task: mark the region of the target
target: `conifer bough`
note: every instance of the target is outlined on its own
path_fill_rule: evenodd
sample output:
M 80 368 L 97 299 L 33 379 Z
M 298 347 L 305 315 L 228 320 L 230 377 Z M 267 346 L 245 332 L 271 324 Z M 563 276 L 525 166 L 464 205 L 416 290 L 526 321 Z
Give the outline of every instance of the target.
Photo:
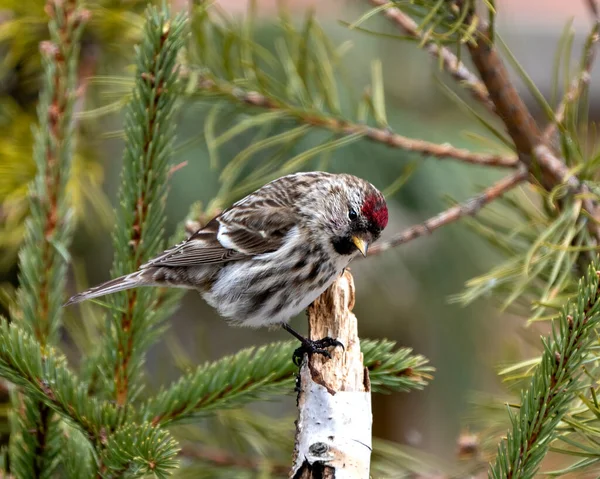
M 72 211 L 67 189 L 73 153 L 74 126 L 73 113 L 77 93 L 77 64 L 79 53 L 79 41 L 83 27 L 89 17 L 89 12 L 81 7 L 77 1 L 50 1 L 46 5 L 46 11 L 50 18 L 49 23 L 50 40 L 40 44 L 44 75 L 38 108 L 38 126 L 34 135 L 34 156 L 37 172 L 29 192 L 30 215 L 26 222 L 24 244 L 19 254 L 20 270 L 19 274 L 18 311 L 14 320 L 36 337 L 43 351 L 48 352 L 57 341 L 63 313 L 61 306 L 64 296 L 68 253 L 72 232 Z M 35 396 L 23 396 L 21 392 L 12 392 L 13 402 L 16 413 L 10 440 L 10 458 L 13 474 L 19 477 L 50 477 L 56 468 L 65 439 L 61 436 L 59 421 L 50 406 Z
M 114 236 L 115 255 L 112 272 L 116 277 L 136 269 L 163 247 L 162 237 L 165 218 L 164 209 L 166 198 L 170 160 L 176 124 L 173 118 L 177 99 L 177 55 L 185 40 L 186 19 L 182 14 L 172 19 L 167 9 L 148 8 L 141 46 L 136 47 L 136 79 L 132 97 L 125 110 L 125 131 L 126 141 L 119 201 L 121 206 L 117 219 Z M 105 339 L 102 369 L 106 388 L 119 405 L 124 405 L 136 398 L 141 386 L 141 368 L 146 350 L 155 339 L 159 331 L 160 316 L 156 295 L 149 291 L 136 291 L 112 298 L 114 307 L 111 326 Z
M 516 414 L 509 410 L 512 427 L 505 440 L 501 442 L 495 463 L 491 466 L 489 476 L 494 479 L 529 479 L 534 477 L 552 441 L 557 435 L 557 426 L 564 416 L 581 387 L 579 379 L 583 373 L 582 365 L 588 354 L 590 346 L 596 339 L 596 329 L 600 323 L 599 280 L 598 262 L 589 268 L 587 276 L 580 281 L 577 295 L 571 304 L 567 305 L 556 320 L 552 323 L 553 331 L 550 340 L 543 339 L 544 349 L 541 360 L 535 371 L 528 389 L 521 394 L 521 405 Z
M 51 3 L 52 20 L 49 27 L 54 41 L 43 45 L 44 53 L 50 55 L 46 81 L 56 92 L 40 99 L 40 126 L 36 154 L 40 164 L 32 198 L 31 234 L 22 256 L 22 285 L 49 287 L 48 295 L 25 291 L 21 314 L 35 327 L 25 327 L 17 322 L 0 322 L 0 375 L 20 387 L 31 406 L 45 411 L 59 428 L 20 429 L 36 438 L 51 431 L 55 438 L 33 447 L 14 433 L 11 439 L 19 448 L 11 464 L 18 477 L 42 477 L 51 475 L 59 460 L 72 477 L 83 477 L 72 471 L 93 471 L 96 465 L 102 477 L 138 477 L 150 473 L 164 478 L 176 465 L 177 444 L 162 426 L 292 388 L 295 369 L 289 360 L 294 345 L 285 343 L 239 353 L 201 367 L 154 398 L 140 404 L 138 393 L 141 387 L 143 355 L 156 336 L 164 313 L 151 291 L 132 292 L 116 301 L 105 343 L 89 361 L 100 361 L 83 368 L 99 372 L 92 384 L 76 376 L 67 365 L 65 358 L 52 347 L 59 324 L 70 229 L 69 216 L 64 194 L 73 136 L 72 105 L 76 88 L 77 39 L 87 14 L 73 1 Z M 185 18 L 171 19 L 167 9 L 149 8 L 141 45 L 136 52 L 136 85 L 125 115 L 126 146 L 120 198 L 121 208 L 116 231 L 114 273 L 119 274 L 136 269 L 160 249 L 169 159 L 173 138 L 177 74 L 177 52 L 184 42 Z M 387 341 L 364 341 L 365 366 L 370 370 L 373 390 L 388 391 L 422 388 L 430 375 L 424 358 L 410 355 L 410 349 L 394 350 L 394 343 Z M 351 221 L 364 217 L 374 223 L 351 231 L 364 235 L 336 246 L 341 250 L 352 246 L 365 253 L 371 227 L 384 228 L 388 210 L 378 202 L 379 196 L 366 196 L 359 210 L 342 212 Z M 53 324 L 36 324 L 40 317 L 32 306 L 36 300 L 51 312 Z M 26 470 L 28 457 L 40 451 L 51 452 L 49 460 Z M 42 263 L 35 258 L 47 250 L 58 263 Z M 73 452 L 85 465 L 63 456 Z M 274 355 L 277 361 L 265 361 L 265 353 Z M 46 275 L 59 275 L 58 281 L 48 281 Z M 139 408 L 128 407 L 138 398 Z

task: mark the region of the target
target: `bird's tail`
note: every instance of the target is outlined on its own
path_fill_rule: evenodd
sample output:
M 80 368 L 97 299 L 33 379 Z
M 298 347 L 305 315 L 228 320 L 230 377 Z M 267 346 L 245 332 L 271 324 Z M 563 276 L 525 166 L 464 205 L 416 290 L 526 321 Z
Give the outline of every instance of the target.
M 63 306 L 67 306 L 90 299 L 121 291 L 130 289 L 141 286 L 148 286 L 152 284 L 148 270 L 142 270 L 130 274 L 113 279 L 75 295 L 70 298 Z

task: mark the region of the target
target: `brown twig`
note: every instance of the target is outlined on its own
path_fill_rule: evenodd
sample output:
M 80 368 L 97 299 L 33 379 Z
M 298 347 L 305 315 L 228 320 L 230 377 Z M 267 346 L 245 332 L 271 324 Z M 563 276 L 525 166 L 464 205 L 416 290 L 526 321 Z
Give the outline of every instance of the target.
M 519 163 L 527 167 L 532 178 L 539 182 L 547 191 L 551 191 L 557 186 L 566 183 L 573 193 L 589 196 L 589 188 L 570 172 L 565 161 L 554 152 L 548 141 L 556 127 L 551 125 L 542 133 L 511 80 L 508 72 L 498 52 L 490 38 L 489 27 L 486 22 L 479 19 L 471 24 L 477 24 L 477 43 L 468 43 L 469 51 L 474 64 L 481 77 L 482 83 L 452 57 L 452 53 L 439 47 L 422 36 L 413 20 L 397 8 L 391 6 L 383 11 L 384 15 L 409 35 L 420 40 L 432 55 L 442 58 L 444 66 L 452 76 L 460 82 L 469 85 L 473 94 L 501 118 L 516 148 Z M 581 93 L 589 80 L 589 72 L 591 68 L 600 29 L 600 10 L 596 0 L 587 0 L 590 9 L 596 21 L 584 52 L 583 71 L 568 93 L 562 105 L 557 112 L 556 119 L 559 124 L 562 120 L 568 103 L 574 101 Z M 423 235 L 434 229 L 464 216 L 459 206 L 448 210 L 425 223 L 412 228 L 386 243 L 373 248 L 370 253 L 375 254 Z M 581 203 L 591 218 L 588 230 L 600 241 L 600 210 L 596 202 L 587 196 Z M 385 0 L 368 0 L 373 6 L 384 6 L 389 3 Z M 520 178 L 520 172 L 508 178 Z M 472 11 L 471 18 L 476 14 Z M 489 107 L 491 101 L 493 108 Z
M 464 149 L 456 148 L 449 144 L 438 144 L 422 140 L 405 137 L 387 129 L 377 128 L 340 119 L 327 117 L 317 114 L 310 114 L 262 94 L 252 91 L 245 91 L 228 83 L 222 83 L 203 76 L 198 83 L 198 89 L 203 92 L 224 97 L 228 100 L 274 111 L 284 111 L 291 117 L 302 123 L 321 128 L 343 135 L 361 135 L 370 140 L 379 143 L 395 148 L 437 158 L 448 158 L 472 164 L 511 168 L 515 168 L 519 165 L 517 158 L 512 156 L 477 153 Z
M 475 197 L 463 203 L 454 206 L 431 218 L 420 224 L 415 225 L 386 241 L 372 247 L 369 251 L 369 256 L 378 254 L 417 238 L 430 234 L 435 230 L 443 226 L 458 220 L 466 216 L 472 216 L 479 212 L 482 208 L 526 180 L 528 176 L 528 171 L 523 167 L 517 172 L 504 178 L 491 186 Z
M 419 31 L 418 26 L 411 17 L 405 14 L 398 8 L 391 6 L 383 11 L 384 16 L 393 22 L 408 35 L 424 43 L 425 48 L 433 57 L 441 59 L 445 71 L 449 74 L 461 84 L 467 88 L 473 97 L 490 111 L 494 112 L 495 108 L 494 103 L 490 100 L 487 88 L 484 83 L 463 64 L 448 48 L 439 46 L 432 41 L 427 41 Z M 377 7 L 381 7 L 390 3 L 388 0 L 368 0 L 371 4 Z
M 570 189 L 572 194 L 583 194 L 582 205 L 585 211 L 589 213 L 591 221 L 588 224 L 588 229 L 593 235 L 596 240 L 600 239 L 600 211 L 599 207 L 591 197 L 592 193 L 587 185 L 581 182 L 561 160 L 552 152 L 548 146 L 541 144 L 534 148 L 534 152 L 538 164 L 553 175 L 557 184 L 566 184 Z
M 175 173 L 180 170 L 184 168 L 188 165 L 188 161 L 187 160 L 179 163 L 170 167 L 169 171 L 168 172 L 168 178 L 170 179 L 173 175 Z
M 563 122 L 568 106 L 577 101 L 591 80 L 591 73 L 599 42 L 600 44 L 600 15 L 599 8 L 596 1 L 592 0 L 587 1 L 590 10 L 594 18 L 594 25 L 592 30 L 588 36 L 583 52 L 580 72 L 572 82 L 562 100 L 555 113 L 553 121 L 546 127 L 542 135 L 542 141 L 546 144 L 550 144 L 558 126 Z
M 497 114 L 503 122 L 518 152 L 520 160 L 529 167 L 532 165 L 532 155 L 534 147 L 540 143 L 541 136 L 538 126 L 510 78 L 510 75 L 496 48 L 489 37 L 488 27 L 484 25 L 478 29 L 479 38 L 476 44 L 469 44 L 469 50 L 472 60 L 489 92 L 490 98 L 495 105 Z

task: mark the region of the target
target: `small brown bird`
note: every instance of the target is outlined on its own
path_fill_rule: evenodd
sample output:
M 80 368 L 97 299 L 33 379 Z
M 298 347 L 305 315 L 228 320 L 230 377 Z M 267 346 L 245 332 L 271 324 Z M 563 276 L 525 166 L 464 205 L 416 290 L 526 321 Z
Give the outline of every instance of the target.
M 66 305 L 140 286 L 167 286 L 197 289 L 208 303 L 233 324 L 252 327 L 280 325 L 301 341 L 303 351 L 328 354 L 323 348 L 341 343 L 328 337 L 316 342 L 304 338 L 287 325 L 289 319 L 308 307 L 343 271 L 359 252 L 366 256 L 368 246 L 378 239 L 388 220 L 388 212 L 384 196 L 370 183 L 351 175 L 320 172 L 307 172 L 285 176 L 271 182 L 236 203 L 181 243 L 142 265 L 138 271 L 112 280 L 73 296 Z

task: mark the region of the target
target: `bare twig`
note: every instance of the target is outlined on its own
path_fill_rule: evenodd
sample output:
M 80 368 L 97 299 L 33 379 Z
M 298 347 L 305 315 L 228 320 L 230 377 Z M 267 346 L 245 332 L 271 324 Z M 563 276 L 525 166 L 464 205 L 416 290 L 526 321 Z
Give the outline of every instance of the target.
M 277 100 L 253 91 L 245 91 L 228 83 L 223 83 L 204 77 L 198 83 L 198 90 L 212 94 L 224 97 L 228 100 L 275 111 L 284 111 L 291 117 L 302 123 L 325 129 L 343 135 L 362 135 L 369 140 L 396 148 L 438 158 L 448 158 L 472 164 L 511 168 L 518 167 L 518 161 L 516 157 L 472 152 L 468 150 L 457 148 L 449 144 L 438 144 L 422 140 L 408 138 L 400 135 L 388 129 L 382 129 L 316 114 L 309 114 L 303 110 L 296 109 Z
M 480 38 L 476 45 L 468 45 L 472 59 L 490 93 L 490 97 L 496 106 L 496 111 L 504 123 L 516 147 L 520 160 L 547 191 L 551 191 L 557 186 L 566 183 L 574 194 L 590 194 L 589 189 L 574 175 L 570 172 L 565 160 L 552 151 L 552 145 L 544 143 L 544 138 L 531 114 L 516 89 L 495 47 L 489 40 L 487 26 L 482 22 L 479 28 Z M 587 196 L 582 203 L 584 208 L 592 219 L 588 226 L 589 231 L 595 236 L 596 241 L 600 241 L 600 212 L 597 202 Z
M 372 247 L 369 251 L 369 256 L 378 254 L 417 238 L 430 234 L 435 230 L 443 226 L 458 220 L 466 216 L 472 216 L 476 214 L 485 206 L 526 180 L 528 176 L 528 171 L 523 167 L 517 172 L 504 178 L 482 192 L 478 195 L 463 203 L 454 206 L 431 218 L 420 224 L 415 225 L 386 241 Z
M 478 42 L 468 44 L 470 55 L 483 83 L 473 79 L 474 75 L 470 72 L 461 68 L 448 70 L 456 80 L 474 86 L 471 90 L 477 98 L 484 102 L 492 102 L 494 106 L 493 110 L 502 120 L 516 148 L 519 163 L 525 165 L 532 175 L 547 191 L 551 191 L 557 186 L 566 183 L 574 194 L 589 196 L 590 191 L 576 176 L 571 173 L 565 161 L 552 151 L 552 147 L 546 140 L 552 136 L 555 126 L 551 126 L 542 134 L 532 115 L 517 91 L 499 54 L 489 36 L 489 28 L 485 21 L 478 19 L 477 26 Z M 584 57 L 584 68 L 579 80 L 566 97 L 563 105 L 557 113 L 557 123 L 562 121 L 567 104 L 579 95 L 589 79 L 589 75 L 600 28 L 600 10 L 596 0 L 587 0 L 590 9 L 597 23 L 587 42 Z M 385 244 L 372 248 L 370 253 L 375 254 L 423 235 L 436 228 L 453 221 L 469 213 L 465 213 L 457 206 L 431 219 L 425 223 L 414 227 Z M 423 37 L 419 32 L 416 24 L 412 19 L 397 8 L 391 6 L 383 11 L 384 15 L 397 24 L 399 28 L 410 35 L 423 41 Z M 596 238 L 600 241 L 600 209 L 594 200 L 588 197 L 581 202 L 592 219 L 588 228 Z M 446 69 L 459 64 L 448 56 L 451 52 L 445 52 L 435 44 L 424 41 L 426 47 L 431 54 L 442 57 Z M 389 3 L 384 0 L 368 0 L 372 5 L 383 6 Z M 523 173 L 519 172 L 506 180 L 517 178 Z M 478 96 L 480 92 L 485 92 L 485 97 Z
M 600 39 L 600 14 L 598 5 L 595 0 L 588 0 L 588 6 L 594 18 L 594 25 L 592 30 L 588 36 L 583 52 L 580 72 L 572 82 L 556 111 L 553 120 L 545 129 L 542 136 L 543 143 L 550 144 L 558 126 L 563 122 L 566 112 L 568 106 L 577 101 L 591 80 L 591 72 Z
M 515 168 L 519 165 L 516 157 L 479 153 L 475 153 L 465 149 L 461 149 L 454 147 L 448 143 L 440 144 L 433 143 L 422 140 L 404 137 L 387 130 L 383 130 L 371 127 L 364 127 L 361 125 L 354 125 L 343 128 L 348 134 L 357 133 L 364 131 L 365 136 L 374 141 L 385 143 L 393 147 L 422 154 L 426 156 L 432 156 L 438 158 L 452 158 L 467 163 L 498 167 Z
M 441 59 L 445 71 L 449 74 L 461 84 L 466 87 L 474 98 L 481 103 L 489 110 L 493 112 L 495 107 L 489 96 L 487 88 L 476 75 L 469 70 L 448 48 L 439 46 L 432 41 L 426 41 L 421 33 L 418 29 L 418 26 L 411 17 L 405 14 L 398 8 L 391 6 L 383 11 L 384 16 L 393 22 L 408 35 L 424 43 L 426 49 L 433 57 Z M 373 6 L 381 7 L 390 3 L 389 0 L 368 0 Z
M 521 160 L 530 168 L 532 161 L 532 150 L 540 142 L 541 134 L 535 121 L 510 78 L 510 75 L 496 48 L 489 38 L 489 33 L 487 25 L 482 25 L 478 31 L 478 40 L 476 44 L 469 44 L 469 50 L 472 60 L 489 92 L 490 98 L 495 105 L 497 114 L 503 122 L 515 146 Z
M 588 229 L 594 236 L 597 242 L 600 237 L 600 210 L 598 205 L 591 197 L 592 193 L 587 185 L 581 182 L 557 156 L 543 143 L 534 148 L 534 152 L 538 164 L 553 175 L 558 184 L 566 184 L 570 189 L 573 194 L 583 194 L 582 205 L 585 211 L 587 211 L 591 220 L 588 224 Z
M 550 148 L 544 144 L 538 144 L 533 151 L 537 162 L 543 170 L 547 171 L 552 176 L 553 180 L 556 184 L 565 184 L 574 192 L 578 192 L 582 186 L 578 178 L 574 175 L 571 172 L 564 162 L 554 154 Z

